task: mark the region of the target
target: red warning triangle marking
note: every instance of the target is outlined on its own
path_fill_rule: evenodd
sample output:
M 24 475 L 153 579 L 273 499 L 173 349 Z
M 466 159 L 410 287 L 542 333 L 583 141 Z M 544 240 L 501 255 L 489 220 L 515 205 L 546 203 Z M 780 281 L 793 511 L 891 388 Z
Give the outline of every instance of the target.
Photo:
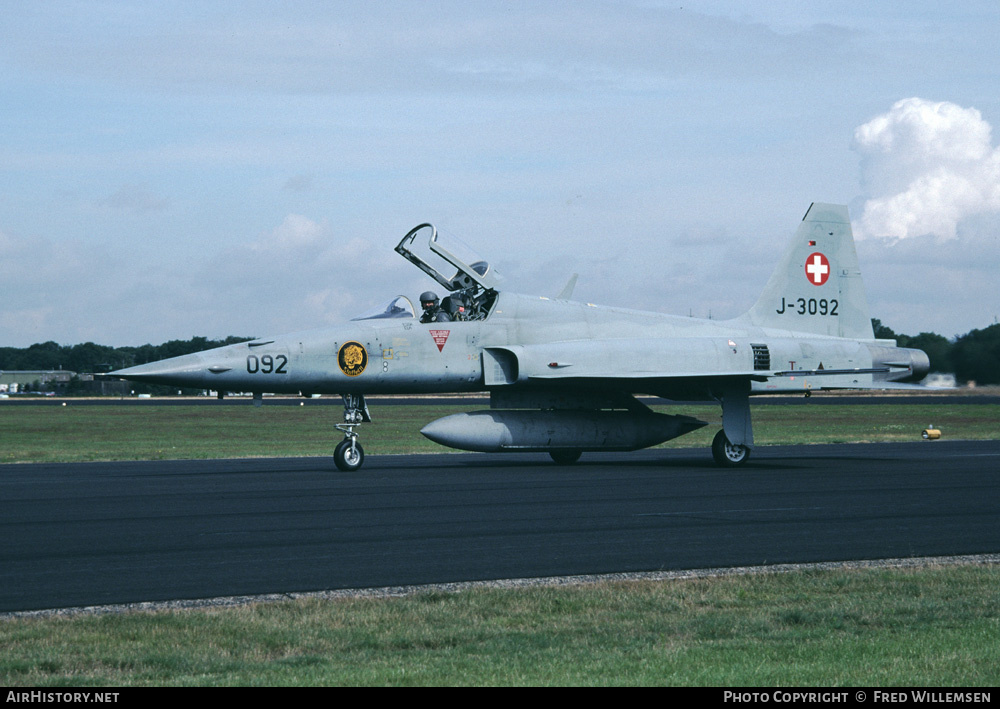
M 438 348 L 440 353 L 443 349 L 449 336 L 451 330 L 430 330 L 429 332 Z

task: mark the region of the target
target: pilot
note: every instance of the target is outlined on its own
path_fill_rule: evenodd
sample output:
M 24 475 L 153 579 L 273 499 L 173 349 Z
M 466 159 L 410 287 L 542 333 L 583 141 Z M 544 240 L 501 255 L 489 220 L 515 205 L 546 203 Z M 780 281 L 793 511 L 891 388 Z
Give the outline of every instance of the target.
M 450 321 L 450 316 L 440 308 L 440 301 L 438 297 L 434 292 L 426 291 L 420 295 L 420 301 L 423 312 L 420 320 L 421 323 L 442 322 Z

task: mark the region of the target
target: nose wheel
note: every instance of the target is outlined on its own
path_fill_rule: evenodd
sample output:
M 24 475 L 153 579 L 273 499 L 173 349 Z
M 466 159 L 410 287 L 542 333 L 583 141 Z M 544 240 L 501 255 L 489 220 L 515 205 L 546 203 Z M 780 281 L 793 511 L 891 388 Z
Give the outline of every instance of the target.
M 345 439 L 336 446 L 334 453 L 334 461 L 338 469 L 343 472 L 352 472 L 358 470 L 362 465 L 364 461 L 364 451 L 357 439 L 357 434 L 350 432 Z
M 344 403 L 344 423 L 334 426 L 345 434 L 345 438 L 336 447 L 334 451 L 334 461 L 338 469 L 343 472 L 352 472 L 358 470 L 363 464 L 365 455 L 362 447 L 358 441 L 358 434 L 354 429 L 364 422 L 372 422 L 363 395 L 342 395 Z

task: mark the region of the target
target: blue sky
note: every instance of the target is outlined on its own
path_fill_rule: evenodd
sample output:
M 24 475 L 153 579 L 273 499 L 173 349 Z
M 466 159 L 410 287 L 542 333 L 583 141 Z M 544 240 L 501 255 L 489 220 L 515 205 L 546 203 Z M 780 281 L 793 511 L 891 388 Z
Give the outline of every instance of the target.
M 995 2 L 473 2 L 0 2 L 0 346 L 23 346 L 42 341 L 133 345 L 194 336 L 263 335 L 319 327 L 344 320 L 400 292 L 413 298 L 432 284 L 391 250 L 411 226 L 429 220 L 490 256 L 512 290 L 554 295 L 573 271 L 580 274 L 575 297 L 593 302 L 715 318 L 733 317 L 751 306 L 810 201 L 849 204 L 873 315 L 900 332 L 934 331 L 950 336 L 992 324 L 1000 314 L 1000 153 L 991 127 L 1000 123 L 1000 10 Z

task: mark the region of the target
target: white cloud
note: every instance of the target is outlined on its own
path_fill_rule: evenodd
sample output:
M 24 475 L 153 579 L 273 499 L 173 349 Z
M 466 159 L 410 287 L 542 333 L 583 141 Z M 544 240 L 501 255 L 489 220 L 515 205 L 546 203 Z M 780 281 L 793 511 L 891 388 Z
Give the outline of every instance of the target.
M 290 248 L 315 248 L 324 245 L 324 241 L 329 242 L 332 235 L 328 224 L 324 222 L 319 223 L 297 214 L 289 214 L 280 225 L 271 231 L 262 235 L 250 246 L 254 251 L 266 253 L 273 252 L 284 252 Z
M 990 125 L 976 109 L 962 107 L 950 102 L 932 102 L 917 97 L 896 102 L 888 112 L 855 129 L 854 148 L 863 155 L 862 169 L 865 191 L 870 195 L 856 229 L 858 237 L 887 237 L 900 239 L 930 234 L 942 241 L 958 237 L 960 221 L 970 216 L 1000 212 L 1000 150 L 992 145 Z

